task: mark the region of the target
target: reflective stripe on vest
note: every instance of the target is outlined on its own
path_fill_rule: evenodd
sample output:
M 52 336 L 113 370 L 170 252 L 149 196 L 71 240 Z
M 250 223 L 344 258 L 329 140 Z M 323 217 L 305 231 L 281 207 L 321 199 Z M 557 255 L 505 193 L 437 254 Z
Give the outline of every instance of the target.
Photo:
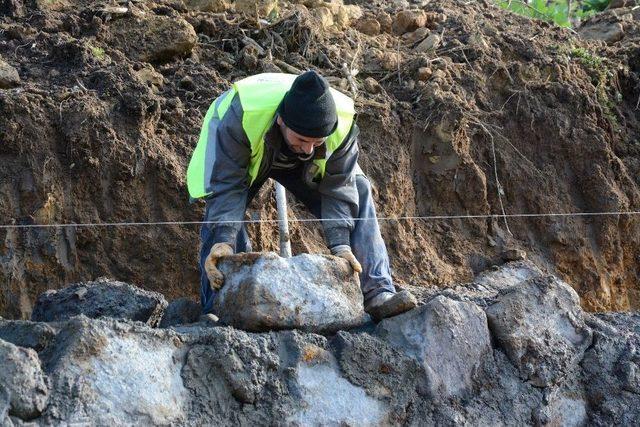
M 265 73 L 249 77 L 234 83 L 232 88 L 213 102 L 205 116 L 197 145 L 190 162 L 187 173 L 187 183 L 190 196 L 194 199 L 204 197 L 211 193 L 209 178 L 211 165 L 207 165 L 207 153 L 215 147 L 207 147 L 208 143 L 216 140 L 208 137 L 211 120 L 221 120 L 228 109 L 234 96 L 238 93 L 243 110 L 242 125 L 251 146 L 251 156 L 248 171 L 249 184 L 253 183 L 257 177 L 264 151 L 264 136 L 272 124 L 278 107 L 286 93 L 297 76 L 283 73 Z M 314 160 L 320 176 L 324 176 L 327 159 L 337 150 L 351 130 L 355 111 L 353 100 L 332 88 L 331 92 L 337 109 L 338 125 L 335 131 L 326 140 L 326 154 L 324 159 Z

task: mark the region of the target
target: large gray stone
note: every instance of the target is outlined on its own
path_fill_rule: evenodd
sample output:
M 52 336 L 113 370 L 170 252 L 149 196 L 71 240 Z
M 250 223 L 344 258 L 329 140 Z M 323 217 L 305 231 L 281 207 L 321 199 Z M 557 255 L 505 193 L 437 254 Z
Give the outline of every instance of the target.
M 161 294 L 144 290 L 129 284 L 105 279 L 100 279 L 96 281 L 71 285 L 63 289 L 47 291 L 39 296 L 35 304 L 32 316 L 32 321 L 48 322 L 64 320 L 82 314 L 91 318 L 109 317 L 119 319 L 128 319 L 144 322 L 152 326 L 157 325 L 161 320 L 164 310 L 167 306 L 167 302 Z
M 627 313 L 598 314 L 587 319 L 588 325 L 593 329 L 593 343 L 585 353 L 584 357 L 580 364 L 582 368 L 584 383 L 590 406 L 590 424 L 595 425 L 640 425 L 640 316 Z
M 9 414 L 24 420 L 29 420 L 39 416 L 46 406 L 49 392 L 46 380 L 41 368 L 37 353 L 30 349 L 21 348 L 7 342 L 0 340 L 0 388 L 4 389 L 9 401 Z M 2 411 L 2 405 L 0 396 L 0 416 Z
M 51 381 L 52 392 L 45 418 L 47 424 L 84 423 L 95 425 L 158 425 L 179 424 L 185 420 L 187 409 L 187 392 L 180 376 L 184 358 L 187 350 L 176 333 L 168 329 L 153 329 L 137 323 L 125 323 L 111 319 L 95 320 L 80 316 L 67 322 L 64 328 L 57 337 L 55 349 L 48 349 L 44 357 L 47 361 L 46 368 Z
M 506 291 L 498 297 L 498 302 L 488 307 L 486 311 L 492 333 L 522 376 L 536 386 L 545 387 L 558 382 L 582 359 L 584 352 L 591 342 L 591 330 L 585 325 L 584 316 L 577 293 L 567 284 L 552 276 L 532 278 Z
M 222 322 L 244 330 L 253 331 L 261 331 L 287 329 L 297 329 L 316 332 L 327 332 L 350 328 L 361 325 L 367 318 L 363 310 L 363 298 L 357 278 L 346 261 L 332 256 L 303 254 L 290 258 L 282 258 L 274 253 L 250 253 L 230 256 L 219 262 L 219 267 L 225 278 L 224 286 L 216 298 L 214 310 Z
M 399 349 L 415 358 L 425 369 L 431 396 L 463 396 L 473 389 L 474 378 L 483 364 L 490 359 L 492 353 L 489 333 L 485 313 L 474 303 L 455 301 L 443 296 L 438 296 L 425 305 L 402 315 L 381 321 L 375 333 Z
M 344 426 L 358 425 L 373 426 L 387 425 L 386 420 L 388 408 L 386 404 L 369 396 L 363 388 L 355 386 L 341 375 L 340 369 L 333 357 L 328 355 L 320 361 L 303 362 L 297 367 L 295 379 L 301 395 L 301 407 L 287 418 L 286 422 L 291 425 L 312 426 L 323 426 L 327 425 Z

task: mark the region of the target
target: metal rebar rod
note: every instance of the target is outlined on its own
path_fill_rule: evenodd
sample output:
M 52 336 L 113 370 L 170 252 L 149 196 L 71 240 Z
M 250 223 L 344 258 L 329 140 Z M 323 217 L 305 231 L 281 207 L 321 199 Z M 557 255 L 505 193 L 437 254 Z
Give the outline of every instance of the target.
M 287 204 L 285 188 L 279 183 L 275 181 L 275 186 L 276 202 L 278 215 L 279 237 L 280 238 L 279 242 L 280 256 L 288 258 L 292 256 L 291 250 L 291 246 L 289 233 L 288 220 Z

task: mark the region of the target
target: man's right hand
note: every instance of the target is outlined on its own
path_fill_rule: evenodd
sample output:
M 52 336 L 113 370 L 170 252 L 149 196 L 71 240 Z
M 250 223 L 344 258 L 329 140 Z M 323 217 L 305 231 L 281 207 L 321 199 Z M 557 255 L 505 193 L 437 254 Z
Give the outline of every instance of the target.
M 217 262 L 220 257 L 231 255 L 235 252 L 229 243 L 215 243 L 213 246 L 205 262 L 204 267 L 212 288 L 217 290 L 221 288 L 224 281 L 224 277 L 217 267 Z

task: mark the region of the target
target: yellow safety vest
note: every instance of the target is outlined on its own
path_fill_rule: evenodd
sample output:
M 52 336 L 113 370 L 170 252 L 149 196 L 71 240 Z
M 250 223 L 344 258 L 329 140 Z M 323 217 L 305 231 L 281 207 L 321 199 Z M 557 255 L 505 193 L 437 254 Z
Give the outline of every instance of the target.
M 195 199 L 204 197 L 211 193 L 209 178 L 205 173 L 206 167 L 206 157 L 210 120 L 215 116 L 221 120 L 227 111 L 234 96 L 238 93 L 243 110 L 242 126 L 251 145 L 251 156 L 248 171 L 248 176 L 250 184 L 254 182 L 258 174 L 264 151 L 264 136 L 272 124 L 278 107 L 297 76 L 283 73 L 264 73 L 245 78 L 234 83 L 231 89 L 211 104 L 205 116 L 198 141 L 187 170 L 187 185 L 190 196 Z M 327 159 L 337 150 L 351 130 L 355 113 L 353 99 L 331 88 L 331 93 L 337 108 L 338 124 L 336 130 L 325 140 L 326 150 L 325 158 L 313 160 L 318 168 L 318 175 L 324 176 Z M 215 137 L 210 140 L 215 142 Z

